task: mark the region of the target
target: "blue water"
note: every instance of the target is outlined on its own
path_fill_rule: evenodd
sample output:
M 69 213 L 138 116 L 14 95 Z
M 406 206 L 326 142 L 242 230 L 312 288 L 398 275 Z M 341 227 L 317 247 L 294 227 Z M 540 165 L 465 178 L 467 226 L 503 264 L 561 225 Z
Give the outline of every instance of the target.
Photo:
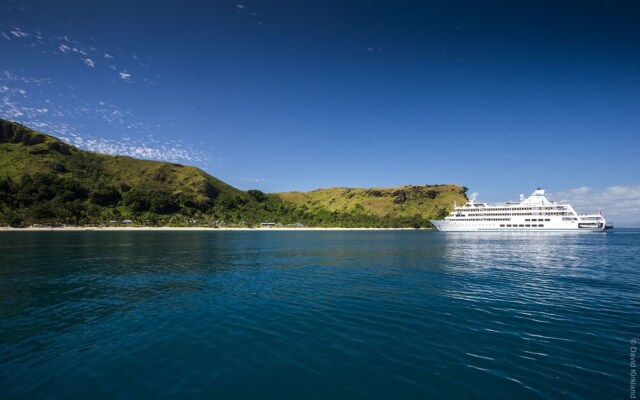
M 0 399 L 116 399 L 120 398 L 303 399 L 608 399 L 629 398 L 629 341 L 640 336 L 638 269 L 640 262 L 640 230 L 619 230 L 605 234 L 449 234 L 423 231 L 365 232 L 0 232 Z

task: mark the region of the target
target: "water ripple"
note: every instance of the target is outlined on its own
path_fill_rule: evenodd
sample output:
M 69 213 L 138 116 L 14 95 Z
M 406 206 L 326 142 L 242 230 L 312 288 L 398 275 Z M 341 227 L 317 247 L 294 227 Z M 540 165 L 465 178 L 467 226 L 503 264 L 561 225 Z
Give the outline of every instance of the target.
M 446 235 L 428 232 L 161 232 L 1 233 L 0 247 L 0 398 L 79 398 L 83 392 L 98 398 L 323 398 L 470 398 L 489 399 L 622 398 L 628 395 L 628 370 L 623 366 L 629 340 L 637 334 L 640 297 L 632 278 L 640 261 L 640 230 L 598 235 Z

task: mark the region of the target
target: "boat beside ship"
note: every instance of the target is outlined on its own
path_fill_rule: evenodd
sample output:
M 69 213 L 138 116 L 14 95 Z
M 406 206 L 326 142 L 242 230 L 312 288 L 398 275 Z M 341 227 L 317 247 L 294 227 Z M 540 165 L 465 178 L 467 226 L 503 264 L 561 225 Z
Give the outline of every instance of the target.
M 578 214 L 570 204 L 564 204 L 548 200 L 544 189 L 538 188 L 526 200 L 522 194 L 519 202 L 511 202 L 491 204 L 475 202 L 475 196 L 461 206 L 454 204 L 454 210 L 443 220 L 433 220 L 429 221 L 440 231 L 456 231 L 497 232 L 506 231 L 510 232 L 533 231 L 537 232 L 546 231 L 601 232 L 614 227 L 607 222 L 602 214 Z

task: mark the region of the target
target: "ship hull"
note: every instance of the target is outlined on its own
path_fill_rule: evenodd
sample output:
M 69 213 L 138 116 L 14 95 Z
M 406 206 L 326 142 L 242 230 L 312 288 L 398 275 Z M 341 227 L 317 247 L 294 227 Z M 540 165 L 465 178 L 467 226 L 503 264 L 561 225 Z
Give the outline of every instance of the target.
M 593 232 L 604 232 L 606 227 L 602 223 L 600 227 L 579 227 L 578 224 L 561 224 L 563 223 L 551 224 L 547 223 L 544 227 L 500 227 L 500 224 L 495 224 L 490 222 L 484 223 L 470 223 L 442 220 L 429 220 L 437 230 L 445 232 L 582 232 L 586 233 Z

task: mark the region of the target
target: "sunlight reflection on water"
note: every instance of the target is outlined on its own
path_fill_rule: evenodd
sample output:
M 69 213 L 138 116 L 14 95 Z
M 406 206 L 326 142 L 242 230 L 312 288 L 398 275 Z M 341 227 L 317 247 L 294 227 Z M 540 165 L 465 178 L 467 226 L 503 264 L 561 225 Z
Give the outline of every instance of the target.
M 369 398 L 555 398 L 559 397 L 604 398 L 626 394 L 626 376 L 618 357 L 637 329 L 639 295 L 630 279 L 640 261 L 640 231 L 629 234 L 446 234 L 431 232 L 194 232 L 3 233 L 0 237 L 0 392 L 10 398 L 59 397 L 145 397 L 288 398 L 340 398 L 365 396 Z

